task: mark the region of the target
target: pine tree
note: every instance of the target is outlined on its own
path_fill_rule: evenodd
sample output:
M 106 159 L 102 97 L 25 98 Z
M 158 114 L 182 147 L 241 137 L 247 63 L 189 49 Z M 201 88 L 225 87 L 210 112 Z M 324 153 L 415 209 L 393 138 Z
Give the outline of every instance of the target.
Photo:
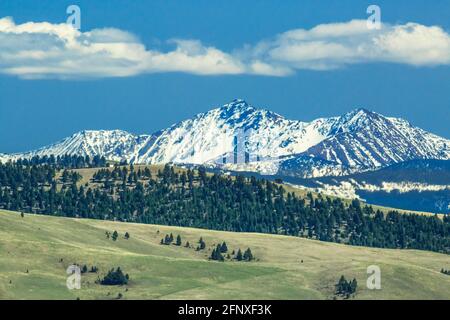
M 224 261 L 224 258 L 220 252 L 220 245 L 217 245 L 217 247 L 213 249 L 211 254 L 210 259 L 217 261 Z
M 355 278 L 351 281 L 347 281 L 343 275 L 342 275 L 339 280 L 335 287 L 336 287 L 336 291 L 335 289 L 336 295 L 342 296 L 346 299 L 348 299 L 352 294 L 356 293 L 357 287 L 357 281 Z
M 211 256 L 210 254 L 210 259 L 214 260 L 218 260 L 216 258 L 217 256 L 215 247 L 212 251 Z
M 242 261 L 243 259 L 242 253 L 240 248 L 239 250 L 238 248 L 238 251 L 236 255 L 236 260 L 238 261 Z
M 177 235 L 176 241 L 176 245 L 179 246 L 181 246 L 182 242 L 181 236 L 179 235 Z
M 199 244 L 197 248 L 197 251 L 202 250 L 206 248 L 206 243 L 203 241 L 202 236 L 199 241 Z
M 129 278 L 128 274 L 124 275 L 120 267 L 119 266 L 116 270 L 112 269 L 108 272 L 106 276 L 100 281 L 100 284 L 105 285 L 123 285 L 128 283 L 129 279 Z
M 172 240 L 170 236 L 166 234 L 165 238 L 164 239 L 164 244 L 166 245 L 170 245 L 173 239 Z
M 130 237 L 130 235 L 127 231 L 124 236 L 124 237 L 127 241 Z
M 347 282 L 344 276 L 345 275 L 342 275 L 339 280 L 336 286 L 336 294 L 340 295 L 345 293 L 346 289 Z
M 353 294 L 356 292 L 357 286 L 357 280 L 355 278 L 351 281 L 350 286 L 350 293 Z
M 117 240 L 118 236 L 119 236 L 117 231 L 115 230 L 112 235 L 112 240 L 115 241 Z
M 227 242 L 223 242 L 220 248 L 220 252 L 222 253 L 226 253 L 228 250 L 226 243 Z
M 249 261 L 253 260 L 253 256 L 251 251 L 249 247 L 244 253 L 243 258 L 244 260 Z

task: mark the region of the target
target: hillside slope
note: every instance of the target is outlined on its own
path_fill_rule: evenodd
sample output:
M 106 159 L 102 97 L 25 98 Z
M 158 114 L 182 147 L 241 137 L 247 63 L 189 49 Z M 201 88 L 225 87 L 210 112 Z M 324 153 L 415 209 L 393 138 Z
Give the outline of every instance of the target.
M 440 273 L 441 268 L 450 269 L 450 256 L 423 251 L 378 249 L 350 246 L 282 236 L 242 233 L 221 232 L 198 229 L 136 224 L 94 220 L 61 218 L 26 214 L 23 218 L 16 212 L 0 211 L 0 299 L 115 299 L 120 292 L 124 299 L 331 299 L 333 295 L 333 286 L 341 275 L 359 280 L 356 299 L 450 299 L 450 277 Z M 67 265 L 75 262 L 79 264 L 97 265 L 100 277 L 110 268 L 119 266 L 131 276 L 128 286 L 118 287 L 96 285 L 97 274 L 82 275 L 82 289 L 69 291 L 65 286 Z M 212 245 L 226 240 L 230 250 L 250 247 L 258 261 L 250 262 L 212 262 L 207 259 Z M 199 252 L 191 248 L 159 245 L 160 239 L 169 231 L 194 245 L 201 236 L 205 240 L 208 250 Z M 367 277 L 366 268 L 370 265 L 379 265 L 382 273 L 382 290 L 368 290 L 365 286 Z M 115 242 L 105 237 L 105 231 L 118 230 L 120 237 Z M 128 241 L 123 238 L 124 232 L 129 232 L 131 237 Z

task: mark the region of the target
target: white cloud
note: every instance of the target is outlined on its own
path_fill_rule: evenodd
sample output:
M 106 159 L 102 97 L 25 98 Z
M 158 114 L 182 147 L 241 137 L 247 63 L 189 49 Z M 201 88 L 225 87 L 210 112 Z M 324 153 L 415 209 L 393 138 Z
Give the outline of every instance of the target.
M 389 61 L 404 63 L 408 63 L 414 65 L 429 65 L 450 64 L 450 35 L 438 27 L 428 27 L 418 24 L 410 23 L 405 25 L 392 27 L 389 31 L 375 38 L 374 41 L 375 46 L 380 48 L 380 56 L 384 57 Z
M 131 33 L 113 28 L 96 29 L 86 32 L 81 32 L 66 24 L 53 24 L 46 22 L 15 24 L 12 18 L 0 18 L 0 72 L 28 79 L 39 78 L 78 78 L 123 77 L 146 73 L 169 72 L 182 72 L 201 75 L 220 75 L 251 74 L 275 76 L 286 76 L 301 69 L 328 70 L 358 63 L 383 62 L 408 64 L 418 66 L 450 65 L 450 35 L 438 26 L 426 26 L 414 23 L 402 25 L 393 25 L 383 24 L 380 30 L 367 29 L 366 20 L 354 20 L 342 23 L 321 24 L 311 29 L 297 29 L 288 31 L 253 45 L 247 45 L 228 53 L 213 47 L 203 45 L 200 41 L 179 39 L 168 41 L 175 46 L 173 50 L 165 52 L 158 50 L 147 48 Z
M 400 63 L 418 66 L 450 65 L 450 35 L 441 28 L 435 26 L 429 27 L 414 23 L 410 23 L 403 25 L 393 25 L 383 24 L 380 30 L 368 29 L 365 20 L 353 20 L 349 22 L 319 25 L 309 30 L 300 29 L 287 31 L 270 41 L 265 41 L 254 48 L 254 56 L 266 55 L 268 61 L 294 69 L 316 69 L 323 70 L 332 69 L 355 63 L 380 62 Z
M 203 75 L 222 74 L 236 74 L 245 73 L 245 66 L 231 55 L 212 47 L 205 47 L 199 41 L 183 40 L 177 40 L 173 41 L 176 47 L 174 51 L 164 52 L 148 49 L 133 35 L 127 32 L 113 28 L 97 29 L 87 32 L 80 32 L 66 24 L 34 23 L 28 23 L 16 25 L 11 18 L 2 18 L 0 22 L 0 72 L 15 75 L 24 78 L 55 78 L 102 77 L 119 77 L 130 76 L 144 73 L 165 72 L 184 72 Z

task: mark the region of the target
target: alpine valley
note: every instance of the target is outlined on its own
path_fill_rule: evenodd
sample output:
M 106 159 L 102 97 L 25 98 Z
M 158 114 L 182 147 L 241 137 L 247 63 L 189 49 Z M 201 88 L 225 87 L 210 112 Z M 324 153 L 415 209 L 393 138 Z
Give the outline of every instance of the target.
M 170 163 L 189 166 L 202 165 L 212 170 L 255 174 L 274 179 L 278 178 L 295 186 L 346 198 L 357 198 L 376 204 L 412 210 L 446 213 L 450 212 L 450 140 L 425 131 L 400 118 L 387 117 L 365 109 L 356 109 L 343 115 L 329 118 L 321 118 L 308 122 L 287 119 L 272 111 L 253 107 L 243 100 L 237 99 L 232 102 L 180 122 L 152 134 L 137 135 L 120 130 L 87 130 L 76 133 L 54 144 L 32 151 L 13 154 L 0 154 L 0 162 L 25 158 L 73 155 L 94 157 L 101 156 L 110 161 L 138 164 L 157 164 Z

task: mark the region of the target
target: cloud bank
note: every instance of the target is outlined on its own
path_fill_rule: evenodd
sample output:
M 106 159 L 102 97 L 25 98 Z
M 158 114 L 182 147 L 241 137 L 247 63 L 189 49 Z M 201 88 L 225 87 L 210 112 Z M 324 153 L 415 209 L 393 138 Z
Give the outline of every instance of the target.
M 274 76 L 285 76 L 301 70 L 330 70 L 354 64 L 380 62 L 405 64 L 421 67 L 443 65 L 450 65 L 450 35 L 439 26 L 426 26 L 415 23 L 396 25 L 383 24 L 380 30 L 368 29 L 365 20 L 356 20 L 340 23 L 321 24 L 311 29 L 297 29 L 288 31 L 252 45 L 243 45 L 230 52 L 225 52 L 217 48 L 204 45 L 200 40 L 184 39 L 173 39 L 168 41 L 174 48 L 166 52 L 146 47 L 135 35 L 123 30 L 112 28 L 94 29 L 90 31 L 81 32 L 66 24 L 54 24 L 46 22 L 30 22 L 17 25 L 11 17 L 0 18 L 0 73 L 11 75 L 26 79 L 53 78 L 63 79 L 86 78 L 125 77 L 143 74 L 169 72 L 180 72 L 201 75 L 233 75 L 244 74 Z

